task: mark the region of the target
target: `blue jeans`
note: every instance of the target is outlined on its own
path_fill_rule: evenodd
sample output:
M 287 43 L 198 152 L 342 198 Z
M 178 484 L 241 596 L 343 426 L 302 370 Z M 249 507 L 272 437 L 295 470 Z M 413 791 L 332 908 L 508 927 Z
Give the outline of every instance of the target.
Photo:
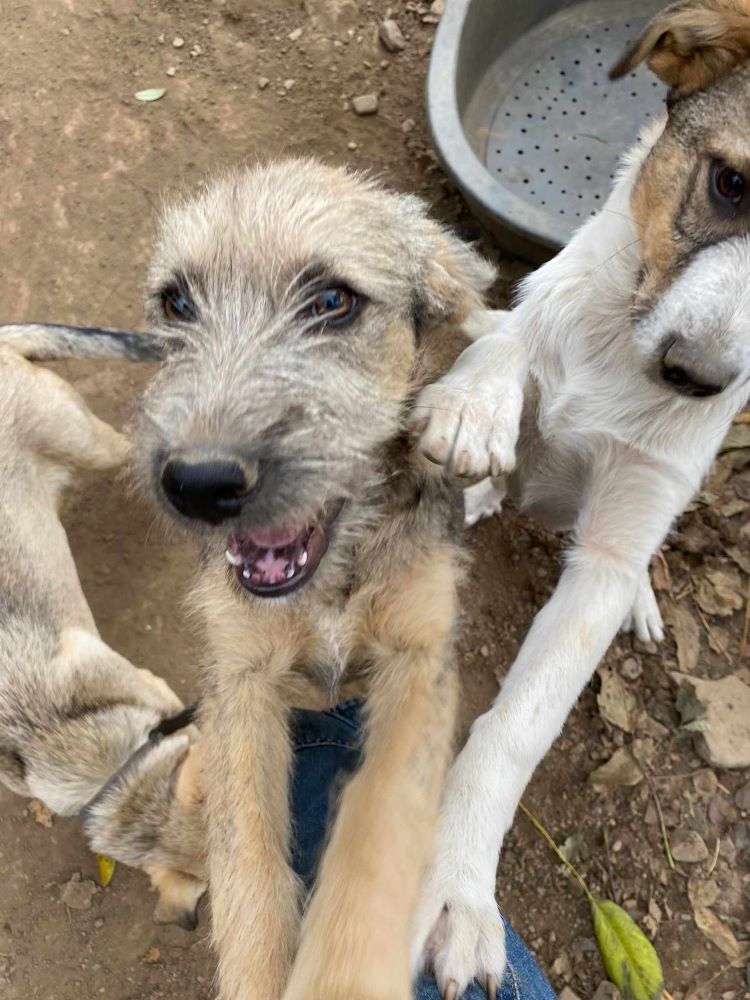
M 327 711 L 319 712 L 297 709 L 292 714 L 291 725 L 294 754 L 292 785 L 293 832 L 292 861 L 294 869 L 309 889 L 312 885 L 325 841 L 329 814 L 348 775 L 355 769 L 360 757 L 361 725 L 359 703 L 352 701 Z M 507 971 L 497 1000 L 556 1000 L 555 995 L 525 945 L 506 922 Z M 439 1000 L 440 996 L 435 980 L 424 976 L 416 986 L 414 1000 Z M 486 992 L 474 983 L 464 995 L 464 1000 L 486 1000 Z

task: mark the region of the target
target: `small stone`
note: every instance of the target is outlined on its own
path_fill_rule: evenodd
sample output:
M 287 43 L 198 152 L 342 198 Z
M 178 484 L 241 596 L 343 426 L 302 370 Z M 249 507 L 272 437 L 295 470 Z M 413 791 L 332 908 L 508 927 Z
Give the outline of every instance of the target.
M 170 66 L 166 71 L 166 75 L 169 77 L 173 77 L 175 76 L 177 71 L 176 67 L 172 66 Z
M 358 144 L 353 141 L 351 141 L 347 143 L 347 148 L 352 151 L 354 151 L 358 148 Z
M 203 51 L 201 46 L 196 42 L 190 50 L 189 55 L 194 58 L 195 58 L 201 55 Z
M 406 45 L 406 41 L 397 22 L 392 19 L 385 19 L 380 25 L 378 34 L 381 42 L 386 49 L 390 52 L 395 52 L 403 50 Z
M 734 800 L 739 809 L 746 812 L 750 812 L 750 782 L 748 782 L 737 791 L 735 795 Z
M 562 978 L 564 982 L 568 983 L 572 979 L 573 973 L 573 968 L 571 960 L 567 953 L 563 952 L 554 960 L 552 966 L 552 972 L 555 977 Z
M 296 28 L 287 35 L 290 41 L 294 42 L 298 41 L 301 37 L 303 33 L 303 28 Z
M 445 0 L 432 0 L 430 7 L 430 13 L 434 16 L 440 17 L 444 13 L 445 7 Z
M 642 675 L 642 667 L 639 661 L 633 657 L 628 657 L 620 664 L 620 672 L 623 677 L 628 680 L 636 680 Z
M 61 901 L 70 909 L 79 910 L 90 909 L 92 897 L 96 894 L 97 890 L 95 883 L 89 880 L 82 880 L 80 873 L 74 873 L 68 883 L 64 884 L 61 889 L 60 896 Z
M 484 658 L 489 658 L 490 652 L 488 645 L 482 645 L 480 648 L 480 655 Z
M 698 863 L 708 859 L 709 853 L 707 845 L 698 833 L 692 830 L 676 830 L 671 836 L 671 850 L 674 860 L 683 863 Z
M 602 981 L 593 995 L 592 1000 L 621 1000 L 621 994 L 617 987 L 612 983 L 607 981 Z
M 268 87 L 270 83 L 270 79 L 264 76 L 260 76 L 257 81 L 257 85 L 260 90 L 264 90 Z
M 415 127 L 415 122 L 413 118 L 408 118 L 403 121 L 401 128 L 402 132 L 407 133 L 411 132 Z
M 575 993 L 569 986 L 565 986 L 559 994 L 558 1000 L 581 1000 L 578 994 Z
M 716 882 L 711 879 L 705 879 L 699 876 L 691 876 L 688 881 L 687 890 L 689 900 L 693 909 L 707 908 L 713 906 L 718 897 L 718 887 Z
M 375 114 L 378 109 L 378 96 L 375 94 L 366 94 L 352 98 L 352 107 L 355 113 L 360 116 L 365 116 Z
M 289 78 L 284 81 L 283 86 L 287 92 L 294 88 L 296 82 L 294 78 Z
M 103 917 L 99 917 L 95 919 L 94 923 L 94 927 L 97 929 L 101 929 L 104 925 L 105 922 Z
M 150 947 L 141 959 L 144 964 L 155 964 L 159 962 L 161 958 L 161 953 L 159 947 Z
M 185 44 L 185 40 L 181 36 L 177 36 L 173 39 L 172 44 L 175 49 L 181 49 Z
M 157 40 L 159 44 L 164 44 L 165 42 L 165 35 L 166 34 L 162 33 L 158 36 Z

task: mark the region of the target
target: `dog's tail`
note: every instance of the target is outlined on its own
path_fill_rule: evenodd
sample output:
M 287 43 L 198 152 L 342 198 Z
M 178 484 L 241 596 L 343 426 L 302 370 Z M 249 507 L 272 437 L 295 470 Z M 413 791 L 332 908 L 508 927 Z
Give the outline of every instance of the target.
M 33 361 L 48 361 L 66 358 L 98 359 L 121 358 L 133 361 L 159 361 L 165 356 L 166 338 L 145 334 L 99 328 L 79 327 L 51 324 L 23 323 L 19 324 L 0 325 L 0 347 L 7 346 Z

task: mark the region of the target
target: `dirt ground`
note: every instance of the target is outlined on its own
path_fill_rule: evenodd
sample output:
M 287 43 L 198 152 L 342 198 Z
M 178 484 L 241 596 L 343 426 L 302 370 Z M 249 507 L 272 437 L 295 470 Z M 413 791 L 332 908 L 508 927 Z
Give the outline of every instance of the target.
M 423 83 L 436 20 L 424 3 L 376 0 L 147 0 L 3 0 L 0 17 L 0 315 L 4 321 L 33 319 L 139 328 L 140 293 L 160 193 L 218 168 L 260 155 L 307 154 L 376 169 L 390 185 L 426 196 L 437 216 L 481 236 L 434 159 L 424 125 Z M 621 697 L 635 709 L 619 726 L 599 703 L 601 677 L 593 679 L 528 791 L 525 800 L 577 862 L 593 892 L 617 899 L 646 927 L 662 958 L 667 983 L 674 1000 L 750 997 L 745 961 L 750 945 L 750 775 L 708 766 L 675 709 L 677 653 L 671 637 L 657 651 L 620 636 L 606 659 Z M 98 888 L 83 910 L 64 905 L 60 889 L 73 877 L 96 879 L 95 863 L 72 819 L 41 826 L 26 802 L 0 788 L 0 993 L 9 1000 L 208 998 L 214 996 L 206 912 L 196 934 L 151 923 L 152 897 L 142 876 L 120 867 L 110 888 Z M 105 639 L 130 659 L 163 674 L 186 699 L 197 691 L 197 647 L 179 605 L 196 554 L 166 542 L 147 511 L 116 477 L 81 483 L 64 514 L 86 593 Z M 670 538 L 659 569 L 660 603 L 687 616 L 698 657 L 683 651 L 681 662 L 702 678 L 750 677 L 750 659 L 740 651 L 750 557 L 748 452 L 738 447 L 725 455 L 699 503 Z M 562 544 L 510 511 L 471 534 L 475 560 L 466 592 L 462 642 L 465 721 L 486 706 L 558 573 Z M 558 991 L 567 985 L 583 1000 L 590 1000 L 604 976 L 583 895 L 524 818 L 519 817 L 507 840 L 497 883 L 502 908 L 533 949 Z M 60 365 L 103 417 L 121 423 L 149 372 L 122 364 L 91 365 Z M 649 779 L 630 787 L 593 785 L 588 775 L 621 747 L 633 752 Z M 405 51 L 391 56 L 377 43 L 377 24 L 391 10 L 408 38 Z M 692 844 L 697 860 L 667 865 L 654 799 L 659 799 L 670 841 Z M 525 269 L 483 243 L 501 265 L 500 301 Z M 358 118 L 350 108 L 352 96 L 378 93 L 379 113 Z M 166 86 L 166 97 L 149 105 L 134 100 L 134 91 Z M 721 574 L 724 599 L 710 598 Z

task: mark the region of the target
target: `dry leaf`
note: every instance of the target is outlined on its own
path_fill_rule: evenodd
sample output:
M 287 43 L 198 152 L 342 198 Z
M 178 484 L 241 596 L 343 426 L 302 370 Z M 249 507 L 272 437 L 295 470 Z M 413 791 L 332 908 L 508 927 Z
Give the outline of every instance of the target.
M 642 771 L 629 750 L 625 748 L 620 748 L 614 752 L 609 761 L 597 768 L 590 774 L 589 779 L 592 783 L 598 785 L 631 787 L 639 784 L 643 779 Z
M 145 964 L 155 964 L 159 962 L 161 958 L 161 953 L 159 948 L 154 946 L 154 947 L 149 948 L 142 958 L 142 962 Z
M 730 675 L 718 680 L 706 680 L 672 671 L 672 676 L 680 686 L 678 693 L 677 706 L 685 723 L 707 722 L 706 730 L 700 734 L 697 750 L 711 766 L 730 769 L 750 767 L 750 687 L 736 675 Z
M 141 102 L 153 102 L 159 100 L 165 96 L 166 92 L 166 88 L 151 88 L 134 93 L 134 97 Z
M 51 828 L 54 822 L 52 813 L 43 803 L 38 800 L 32 800 L 27 807 L 28 811 L 32 814 L 36 823 L 46 828 Z
M 115 873 L 116 863 L 113 859 L 105 855 L 97 853 L 96 857 L 100 884 L 105 888 L 109 886 Z
M 750 424 L 742 423 L 738 424 L 734 424 L 730 429 L 721 446 L 721 452 L 725 452 L 733 449 L 746 448 L 750 447 Z
M 703 935 L 732 961 L 739 960 L 741 953 L 740 945 L 732 931 L 707 907 L 695 907 L 693 914 L 696 925 Z
M 726 549 L 727 554 L 745 573 L 750 575 L 750 552 L 738 546 L 734 546 Z
M 681 604 L 668 606 L 665 613 L 665 619 L 676 642 L 678 663 L 681 670 L 689 673 L 693 671 L 698 664 L 700 649 L 700 632 L 698 624 L 694 616 L 686 606 Z
M 671 588 L 671 579 L 668 564 L 660 552 L 652 560 L 650 566 L 650 573 L 652 586 L 655 591 L 669 591 Z
M 611 724 L 631 734 L 635 731 L 640 713 L 636 697 L 622 678 L 611 667 L 602 667 L 599 672 L 601 680 L 601 690 L 597 697 L 598 704 L 601 715 Z
M 726 617 L 743 607 L 744 600 L 739 572 L 733 569 L 728 571 L 718 570 L 708 571 L 699 579 L 696 589 L 695 595 L 698 605 L 706 614 Z
M 689 879 L 687 889 L 690 902 L 693 909 L 707 908 L 715 903 L 718 896 L 718 887 L 715 881 L 711 879 L 705 879 L 700 876 L 691 876 Z

